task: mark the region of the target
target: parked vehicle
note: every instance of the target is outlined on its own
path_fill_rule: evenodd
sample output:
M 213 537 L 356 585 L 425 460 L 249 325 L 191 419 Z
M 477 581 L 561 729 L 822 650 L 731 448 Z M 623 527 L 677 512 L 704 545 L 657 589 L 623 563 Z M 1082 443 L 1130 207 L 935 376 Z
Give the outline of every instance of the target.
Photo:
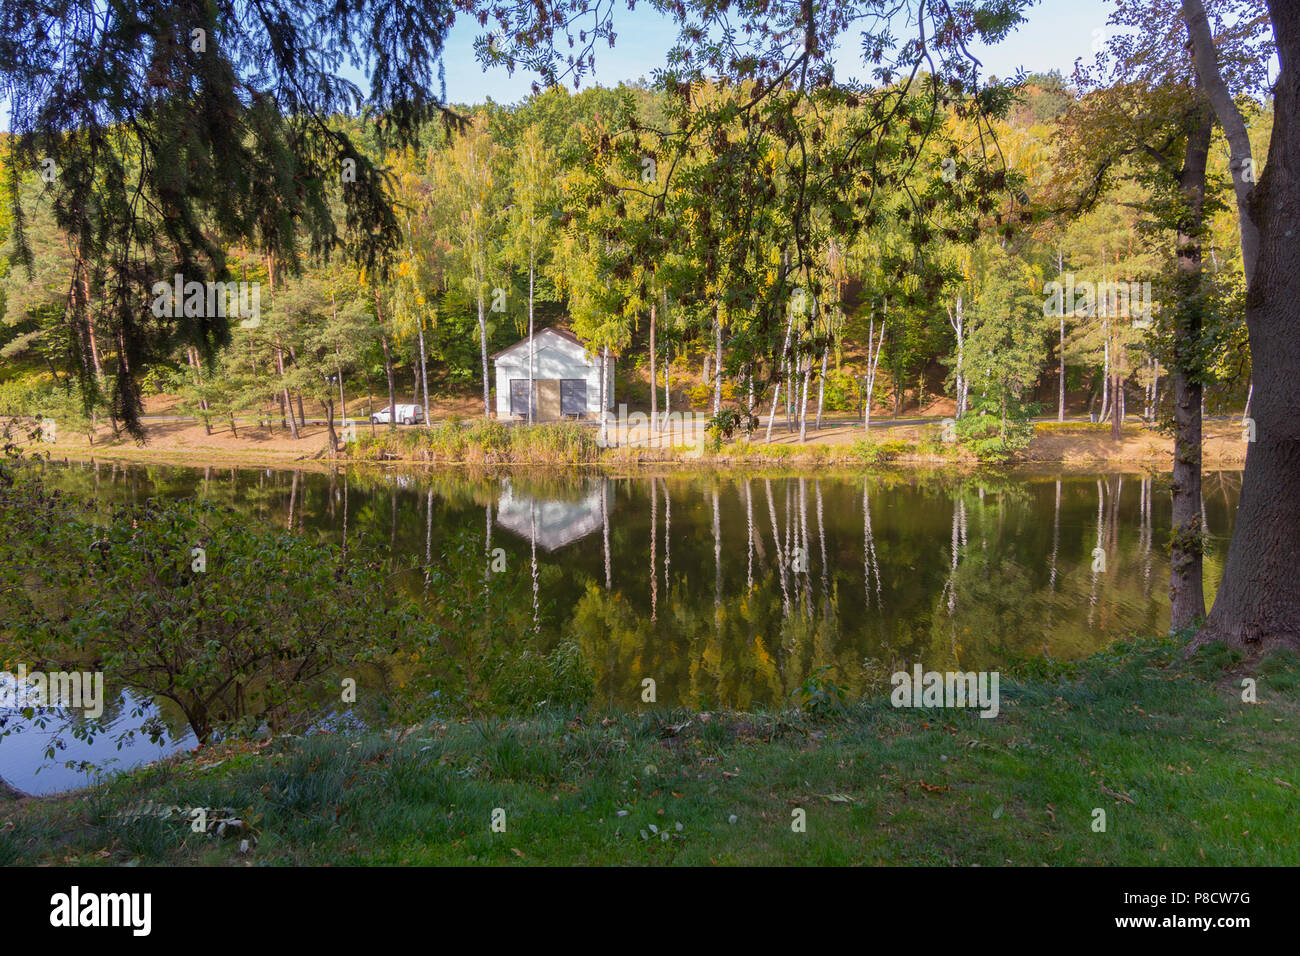
M 410 425 L 424 421 L 424 412 L 421 406 L 410 404 L 397 404 L 396 420 L 398 424 Z M 370 419 L 373 424 L 387 424 L 394 420 L 392 413 L 393 406 L 386 406 L 380 410 L 371 414 Z

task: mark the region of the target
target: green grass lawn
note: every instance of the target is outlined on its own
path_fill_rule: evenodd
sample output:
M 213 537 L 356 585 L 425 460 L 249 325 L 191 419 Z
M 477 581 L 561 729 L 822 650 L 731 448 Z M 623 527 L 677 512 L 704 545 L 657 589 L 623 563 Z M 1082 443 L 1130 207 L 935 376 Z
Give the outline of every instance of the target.
M 319 736 L 213 747 L 70 796 L 0 802 L 0 864 L 198 863 L 203 864 L 920 864 L 925 865 L 1300 864 L 1300 661 L 1282 653 L 1250 667 L 1215 648 L 1188 662 L 1173 642 L 1117 645 L 1080 665 L 1031 664 L 1002 676 L 1000 716 L 982 720 L 975 711 L 893 709 L 885 692 L 836 713 L 710 714 L 689 711 L 546 717 L 517 722 L 437 723 L 359 737 Z M 128 813 L 145 802 L 182 807 L 233 808 L 245 825 L 222 836 L 191 832 L 189 820 Z M 1241 678 L 1257 680 L 1258 704 L 1242 702 Z M 796 808 L 806 812 L 806 832 L 791 830 Z M 1094 810 L 1105 810 L 1106 832 L 1094 830 Z M 504 811 L 504 833 L 491 829 L 496 808 Z

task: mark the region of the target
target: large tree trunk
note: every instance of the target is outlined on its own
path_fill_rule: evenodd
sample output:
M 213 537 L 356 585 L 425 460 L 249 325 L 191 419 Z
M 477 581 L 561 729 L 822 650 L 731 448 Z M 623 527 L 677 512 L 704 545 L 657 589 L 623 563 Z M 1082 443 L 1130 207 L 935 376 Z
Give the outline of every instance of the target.
M 1175 429 L 1172 485 L 1171 573 L 1170 577 L 1171 631 L 1180 631 L 1204 619 L 1203 572 L 1203 528 L 1201 522 L 1202 474 L 1202 391 L 1197 358 L 1202 321 L 1201 308 L 1201 233 L 1208 152 L 1213 128 L 1213 117 L 1207 111 L 1198 127 L 1189 134 L 1180 182 L 1187 205 L 1177 237 L 1177 266 L 1180 291 L 1174 338 L 1173 392 Z
M 1246 312 L 1255 388 L 1253 399 L 1256 440 L 1249 443 L 1239 507 L 1223 579 L 1208 619 L 1192 645 L 1193 649 L 1216 639 L 1249 651 L 1285 646 L 1300 650 L 1300 576 L 1295 572 L 1300 556 L 1300 392 L 1294 387 L 1300 360 L 1300 255 L 1295 239 L 1300 232 L 1300 40 L 1300 8 L 1290 0 L 1269 0 L 1281 71 L 1274 89 L 1274 122 L 1267 164 L 1242 209 L 1242 232 L 1248 290 Z M 1250 269 L 1248 235 L 1258 235 L 1258 262 Z M 1192 32 L 1199 72 L 1203 59 L 1197 33 Z M 1223 121 L 1212 83 L 1205 84 Z
M 1218 67 L 1216 49 L 1202 0 L 1182 0 L 1182 14 L 1188 29 L 1194 62 L 1199 81 L 1211 103 L 1230 147 L 1230 164 L 1239 217 L 1239 231 L 1245 275 L 1248 287 L 1261 250 L 1261 226 L 1253 193 L 1256 177 L 1248 131 L 1243 117 Z M 1270 13 L 1279 49 L 1279 59 L 1283 58 L 1283 29 L 1296 30 L 1300 17 L 1293 0 L 1269 0 Z M 1288 81 L 1285 63 L 1275 89 L 1279 102 L 1275 102 L 1275 109 L 1279 106 L 1282 82 L 1296 83 L 1294 64 Z M 1270 148 L 1269 161 L 1281 153 Z M 1284 18 L 1290 19 L 1290 25 L 1279 22 Z

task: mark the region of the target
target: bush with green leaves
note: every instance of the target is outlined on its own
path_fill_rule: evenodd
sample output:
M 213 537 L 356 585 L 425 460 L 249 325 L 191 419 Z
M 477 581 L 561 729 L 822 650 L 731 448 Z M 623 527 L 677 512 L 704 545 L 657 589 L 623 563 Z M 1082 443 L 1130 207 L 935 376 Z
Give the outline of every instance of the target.
M 732 439 L 737 432 L 742 430 L 748 435 L 753 433 L 757 427 L 757 418 L 753 415 L 748 415 L 736 409 L 722 409 L 714 416 L 710 418 L 706 426 L 709 447 L 715 453 L 720 450 L 723 443 Z
M 595 428 L 576 422 L 563 422 L 532 425 L 509 425 L 501 421 L 480 419 L 466 423 L 451 421 L 426 428 L 408 428 L 395 431 L 385 429 L 373 436 L 361 435 L 349 453 L 360 459 L 382 459 L 396 457 L 404 460 L 447 461 L 486 465 L 512 463 L 551 464 L 575 464 L 594 461 L 600 454 Z
M 413 607 L 377 565 L 353 558 L 344 561 L 336 548 L 287 531 L 265 527 L 201 501 L 151 500 L 98 517 L 86 504 L 51 491 L 20 466 L 15 482 L 0 489 L 0 508 L 6 533 L 0 541 L 0 634 L 10 653 L 33 668 L 102 670 L 109 680 L 176 703 L 201 742 L 219 731 L 246 729 L 257 722 L 278 726 L 294 715 L 305 715 L 319 695 L 338 697 L 339 673 L 391 655 L 411 630 Z
M 1038 412 L 1038 406 L 1010 401 L 1005 408 L 995 401 L 976 399 L 968 413 L 956 421 L 956 431 L 959 442 L 970 450 L 980 462 L 1000 463 L 1009 461 L 1029 445 L 1033 437 L 1034 426 L 1031 417 Z
M 581 709 L 591 700 L 595 689 L 595 674 L 576 643 L 566 640 L 546 655 L 529 650 L 505 657 L 493 678 L 493 699 L 502 710 L 509 713 L 526 714 L 542 710 L 571 711 Z

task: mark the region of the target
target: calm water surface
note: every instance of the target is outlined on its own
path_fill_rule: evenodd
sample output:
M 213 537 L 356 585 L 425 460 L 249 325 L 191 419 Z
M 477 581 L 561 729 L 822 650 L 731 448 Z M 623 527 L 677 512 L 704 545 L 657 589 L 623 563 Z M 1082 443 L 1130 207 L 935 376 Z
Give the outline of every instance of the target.
M 1130 475 L 893 476 L 789 475 L 768 478 L 686 472 L 663 477 L 479 477 L 456 471 L 333 473 L 76 463 L 46 466 L 51 482 L 109 505 L 148 498 L 201 496 L 262 520 L 391 561 L 401 587 L 420 592 L 422 570 L 457 535 L 474 535 L 489 554 L 498 547 L 535 624 L 517 637 L 545 649 L 566 638 L 576 640 L 597 672 L 598 699 L 612 706 L 641 707 L 641 679 L 655 678 L 659 705 L 748 707 L 782 702 L 817 669 L 830 665 L 834 682 L 855 693 L 884 668 L 922 663 L 927 669 L 993 669 L 1018 656 L 1073 658 L 1089 654 L 1115 639 L 1167 630 L 1170 491 L 1158 476 Z M 1240 486 L 1240 471 L 1207 474 L 1203 509 L 1212 540 L 1206 563 L 1207 603 L 1218 585 Z M 86 774 L 44 764 L 33 738 L 17 747 L 12 737 L 0 743 L 0 777 L 31 793 L 84 784 Z M 134 764 L 159 755 L 152 749 L 121 753 L 107 735 L 76 759 L 118 758 Z M 175 722 L 163 750 L 189 743 Z

